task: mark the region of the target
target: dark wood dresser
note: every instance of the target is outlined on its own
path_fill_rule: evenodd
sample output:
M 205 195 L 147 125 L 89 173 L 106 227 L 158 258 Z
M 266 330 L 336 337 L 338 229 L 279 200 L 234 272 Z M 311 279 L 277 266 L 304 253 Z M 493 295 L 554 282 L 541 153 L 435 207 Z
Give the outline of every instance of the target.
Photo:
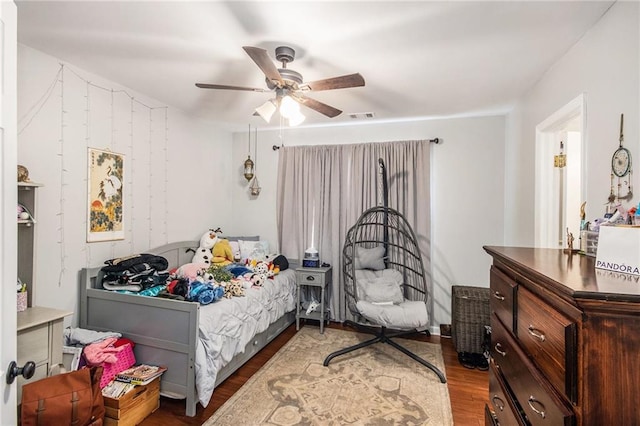
M 487 425 L 569 425 L 622 426 L 640 425 L 640 277 L 595 269 L 595 258 L 577 254 L 569 255 L 560 250 L 485 246 L 484 250 L 493 257 L 490 278 L 491 296 L 490 300 L 492 329 L 489 398 L 486 420 Z

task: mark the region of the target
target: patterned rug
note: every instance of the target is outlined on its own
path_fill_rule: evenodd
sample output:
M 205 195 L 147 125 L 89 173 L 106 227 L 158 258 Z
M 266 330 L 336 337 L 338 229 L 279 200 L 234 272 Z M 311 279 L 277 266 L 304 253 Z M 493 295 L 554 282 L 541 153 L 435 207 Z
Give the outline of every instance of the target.
M 369 339 L 369 335 L 327 328 L 322 335 L 317 327 L 305 326 L 232 396 L 204 425 L 278 425 L 431 425 L 444 426 L 453 424 L 448 389 L 433 372 L 387 344 L 380 343 L 334 358 L 328 367 L 323 367 L 324 358 L 333 351 Z M 403 339 L 397 339 L 406 347 L 444 371 L 441 346 L 434 344 Z

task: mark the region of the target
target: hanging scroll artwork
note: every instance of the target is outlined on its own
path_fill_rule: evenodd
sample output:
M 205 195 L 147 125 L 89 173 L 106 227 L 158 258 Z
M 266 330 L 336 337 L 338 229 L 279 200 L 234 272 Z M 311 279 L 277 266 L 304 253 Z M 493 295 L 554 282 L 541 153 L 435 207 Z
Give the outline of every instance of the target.
M 87 232 L 87 242 L 94 242 L 118 240 L 124 239 L 123 196 L 124 189 L 124 155 L 108 151 L 88 148 L 88 209 Z

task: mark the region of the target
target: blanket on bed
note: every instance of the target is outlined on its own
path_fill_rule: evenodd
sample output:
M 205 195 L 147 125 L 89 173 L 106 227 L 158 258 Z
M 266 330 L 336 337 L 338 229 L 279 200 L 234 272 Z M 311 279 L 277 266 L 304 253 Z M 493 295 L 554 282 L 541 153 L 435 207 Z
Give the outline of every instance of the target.
M 281 272 L 272 279 L 267 279 L 261 287 L 253 287 L 246 290 L 245 296 L 219 300 L 215 303 L 201 307 L 199 315 L 199 337 L 196 349 L 196 385 L 199 401 L 205 408 L 208 404 L 213 392 L 218 372 L 236 355 L 243 352 L 245 347 L 255 335 L 264 331 L 275 321 L 286 313 L 295 309 L 295 296 L 296 292 L 295 271 L 290 269 Z

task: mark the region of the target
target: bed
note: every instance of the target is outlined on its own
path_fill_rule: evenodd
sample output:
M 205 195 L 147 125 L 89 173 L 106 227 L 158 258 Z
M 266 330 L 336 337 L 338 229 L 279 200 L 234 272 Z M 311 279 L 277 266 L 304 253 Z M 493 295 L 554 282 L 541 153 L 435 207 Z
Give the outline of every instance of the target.
M 161 394 L 168 397 L 186 399 L 186 416 L 195 416 L 197 401 L 206 407 L 216 386 L 223 381 L 261 349 L 295 321 L 295 264 L 267 281 L 263 287 L 248 289 L 245 297 L 234 297 L 203 306 L 197 303 L 114 292 L 103 289 L 101 267 L 81 269 L 80 277 L 79 327 L 99 331 L 116 331 L 135 342 L 134 354 L 137 362 L 168 366 L 168 370 L 163 375 L 161 382 Z M 159 247 L 147 252 L 165 257 L 172 268 L 191 262 L 193 251 L 200 243 L 193 241 L 184 241 Z

